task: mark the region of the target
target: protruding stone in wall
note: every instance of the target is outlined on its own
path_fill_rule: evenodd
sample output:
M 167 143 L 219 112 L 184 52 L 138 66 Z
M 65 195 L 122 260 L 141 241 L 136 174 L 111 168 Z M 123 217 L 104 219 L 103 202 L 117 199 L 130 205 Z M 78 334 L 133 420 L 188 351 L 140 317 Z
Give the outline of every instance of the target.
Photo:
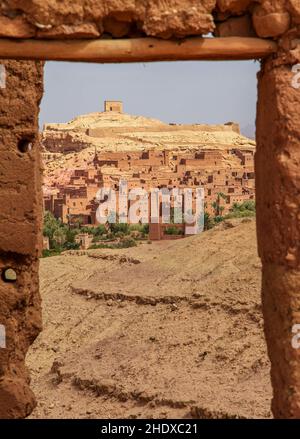
M 292 16 L 293 22 L 297 24 L 300 24 L 300 4 L 299 0 L 287 0 L 286 5 L 287 8 L 290 12 Z
M 64 25 L 64 24 L 57 26 L 52 26 L 48 29 L 39 29 L 37 33 L 37 38 L 50 39 L 62 38 L 66 39 L 70 38 L 75 39 L 86 39 L 97 38 L 101 35 L 95 23 L 83 23 L 76 25 Z
M 217 24 L 215 34 L 218 37 L 228 37 L 232 36 L 249 37 L 255 37 L 256 34 L 252 25 L 251 15 L 243 15 L 239 17 L 234 17 Z
M 252 2 L 252 0 L 217 0 L 217 5 L 221 12 L 225 12 L 229 11 L 232 13 L 240 13 L 246 11 L 249 6 Z
M 265 10 L 262 6 L 257 6 L 254 10 L 252 18 L 254 27 L 256 32 L 259 37 L 267 38 L 272 37 L 277 37 L 285 33 L 289 29 L 290 23 L 290 14 L 285 11 L 274 11 L 269 12 Z
M 34 36 L 36 32 L 35 27 L 28 22 L 24 17 L 20 16 L 13 18 L 8 17 L 4 16 L 0 16 L 0 37 L 26 38 L 30 38 Z
M 0 194 L 1 200 L 0 219 L 0 319 L 2 341 L 0 349 L 0 418 L 15 418 L 27 416 L 35 406 L 35 398 L 29 386 L 29 377 L 25 364 L 26 351 L 41 329 L 41 319 L 40 298 L 38 288 L 38 258 L 40 249 L 41 213 L 42 206 L 41 193 L 41 170 L 38 131 L 38 120 L 39 104 L 43 89 L 42 64 L 33 62 L 1 61 L 6 73 L 5 87 L 0 89 L 0 151 L 1 155 L 0 170 Z

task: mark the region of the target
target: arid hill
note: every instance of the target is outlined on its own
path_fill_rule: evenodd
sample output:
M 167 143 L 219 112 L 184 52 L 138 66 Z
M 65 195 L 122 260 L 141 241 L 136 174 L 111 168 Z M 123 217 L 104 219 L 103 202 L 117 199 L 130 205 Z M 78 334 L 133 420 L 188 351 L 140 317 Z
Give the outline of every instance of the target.
M 202 234 L 176 241 L 161 241 L 121 250 L 99 250 L 77 251 L 41 260 L 41 289 L 43 298 L 44 330 L 31 348 L 27 360 L 32 376 L 32 386 L 38 398 L 38 406 L 32 415 L 33 418 L 75 418 L 204 417 L 270 417 L 271 390 L 260 302 L 260 262 L 257 256 L 254 220 L 226 220 L 216 228 Z
M 205 125 L 201 124 L 189 125 L 183 125 L 167 124 L 155 119 L 115 112 L 105 112 L 93 113 L 80 116 L 65 124 L 46 124 L 40 138 L 44 149 L 45 173 L 46 181 L 52 179 L 68 170 L 84 167 L 93 158 L 96 148 L 98 152 L 105 151 L 142 151 L 155 148 L 157 150 L 170 149 L 174 151 L 186 152 L 204 149 L 210 149 L 229 150 L 234 148 L 243 149 L 255 149 L 255 142 L 240 134 L 238 124 L 232 123 L 221 125 Z

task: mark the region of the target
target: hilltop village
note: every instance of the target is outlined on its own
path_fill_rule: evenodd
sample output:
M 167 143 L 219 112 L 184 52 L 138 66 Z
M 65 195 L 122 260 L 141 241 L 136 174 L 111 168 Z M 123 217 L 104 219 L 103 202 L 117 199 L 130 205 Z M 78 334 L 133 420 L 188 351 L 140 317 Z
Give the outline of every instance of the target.
M 253 162 L 255 143 L 240 134 L 238 125 L 234 123 L 219 125 L 183 125 L 167 124 L 151 119 L 127 115 L 123 113 L 122 102 L 105 101 L 104 112 L 81 116 L 66 124 L 47 124 L 42 134 L 43 154 L 46 167 L 44 186 L 44 208 L 65 223 L 71 224 L 80 218 L 81 223 L 85 225 L 97 225 L 96 211 L 99 204 L 95 198 L 100 187 L 118 189 L 119 181 L 126 180 L 129 190 L 133 188 L 141 188 L 149 191 L 154 188 L 204 188 L 206 212 L 212 216 L 220 213 L 227 214 L 234 204 L 254 199 L 255 193 L 254 166 Z M 151 238 L 161 239 L 163 235 L 158 231 Z

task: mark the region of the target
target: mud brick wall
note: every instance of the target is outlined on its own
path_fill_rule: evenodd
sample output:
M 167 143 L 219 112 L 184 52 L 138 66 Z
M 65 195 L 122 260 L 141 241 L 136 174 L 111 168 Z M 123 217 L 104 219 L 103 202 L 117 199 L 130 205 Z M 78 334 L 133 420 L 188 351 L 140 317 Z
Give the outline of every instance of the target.
M 1 328 L 0 367 L 0 418 L 10 418 L 23 417 L 29 414 L 35 405 L 35 398 L 29 386 L 29 375 L 23 362 L 29 346 L 41 330 L 41 312 L 38 285 L 38 272 L 41 232 L 41 168 L 38 132 L 38 112 L 43 90 L 43 67 L 41 63 L 29 62 L 1 61 L 2 79 L 0 90 L 0 265 L 0 322 Z
M 300 5 L 299 0 L 126 0 L 11 0 L 2 0 L 0 6 L 0 37 L 27 38 L 98 38 L 104 35 L 115 38 L 149 36 L 168 39 L 174 37 L 179 38 L 195 35 L 201 35 L 211 32 L 224 37 L 233 35 L 248 36 L 258 36 L 264 38 L 278 38 L 291 28 L 300 24 Z
M 258 247 L 263 266 L 262 273 L 262 299 L 266 338 L 271 364 L 271 376 L 274 395 L 272 403 L 272 411 L 276 418 L 300 418 L 300 350 L 292 346 L 293 326 L 300 323 L 300 151 L 299 147 L 300 131 L 300 90 L 292 86 L 293 77 L 292 66 L 300 61 L 299 50 L 292 50 L 288 52 L 280 52 L 276 59 L 271 58 L 264 61 L 258 77 L 258 98 L 256 127 L 257 131 L 256 173 Z

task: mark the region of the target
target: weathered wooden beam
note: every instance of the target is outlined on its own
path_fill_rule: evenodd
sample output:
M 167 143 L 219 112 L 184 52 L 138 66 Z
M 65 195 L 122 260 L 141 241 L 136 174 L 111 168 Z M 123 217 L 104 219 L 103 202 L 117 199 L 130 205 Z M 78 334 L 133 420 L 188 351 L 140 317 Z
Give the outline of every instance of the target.
M 4 59 L 74 61 L 107 63 L 188 60 L 242 60 L 263 58 L 277 51 L 277 44 L 270 40 L 255 38 L 229 37 L 223 38 L 210 38 L 194 37 L 183 40 L 164 40 L 152 38 L 122 39 L 68 40 L 38 40 L 30 39 L 24 40 L 0 39 L 0 58 Z

